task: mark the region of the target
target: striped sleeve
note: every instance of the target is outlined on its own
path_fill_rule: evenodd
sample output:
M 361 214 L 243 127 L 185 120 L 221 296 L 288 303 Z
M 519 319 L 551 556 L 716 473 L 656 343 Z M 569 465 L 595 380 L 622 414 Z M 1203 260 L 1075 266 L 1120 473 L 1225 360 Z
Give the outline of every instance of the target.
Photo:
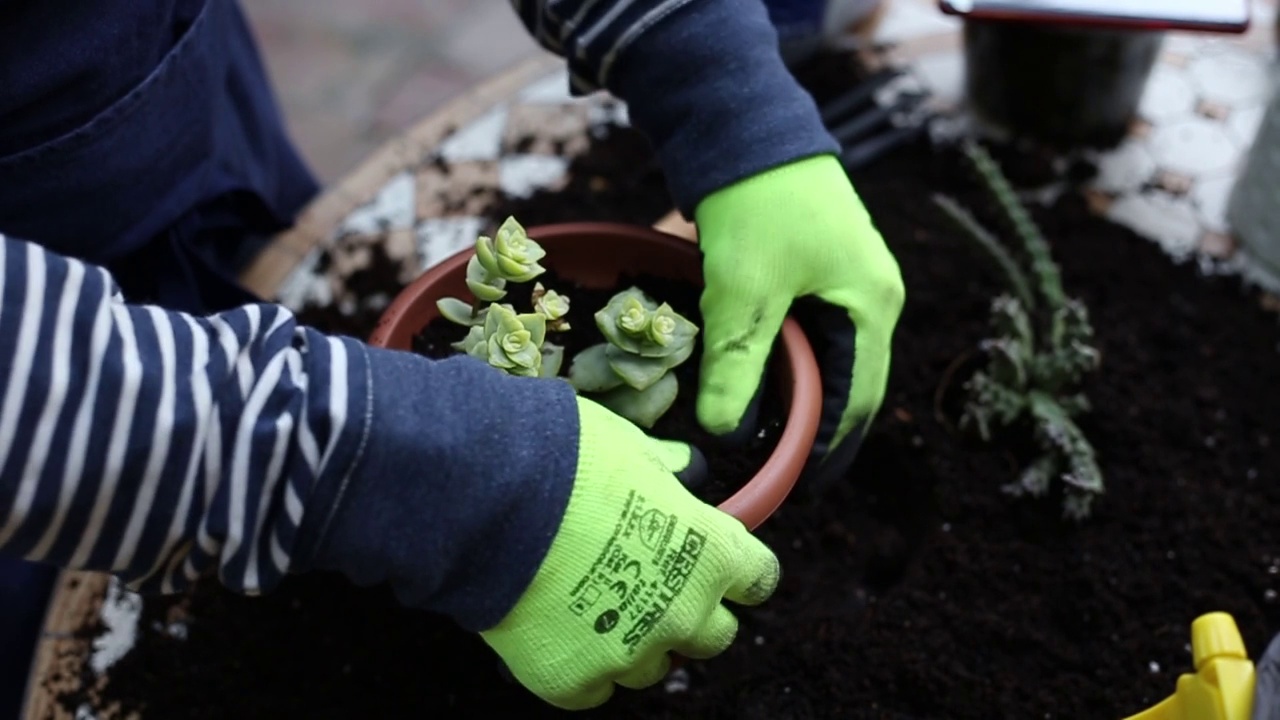
M 269 590 L 291 570 L 300 547 L 303 516 L 314 487 L 332 478 L 339 483 L 355 467 L 370 424 L 371 389 L 366 349 L 354 340 L 329 337 L 300 326 L 286 308 L 274 305 L 249 305 L 215 316 L 199 317 L 124 302 L 107 271 L 50 252 L 33 243 L 0 236 L 0 535 L 0 551 L 69 568 L 111 572 L 140 592 L 176 592 L 205 573 L 214 573 L 230 589 L 251 595 Z
M 542 47 L 567 60 L 573 91 L 583 94 L 611 87 L 611 73 L 620 57 L 640 36 L 676 11 L 689 4 L 693 0 L 509 0 L 528 31 Z

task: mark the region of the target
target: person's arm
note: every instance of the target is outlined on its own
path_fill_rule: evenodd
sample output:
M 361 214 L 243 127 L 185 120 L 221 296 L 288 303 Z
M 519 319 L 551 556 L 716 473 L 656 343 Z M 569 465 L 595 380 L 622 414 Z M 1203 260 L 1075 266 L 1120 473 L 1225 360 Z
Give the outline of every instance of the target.
M 383 350 L 300 326 L 287 308 L 269 304 L 247 306 L 206 318 L 124 303 L 106 270 L 49 252 L 36 244 L 5 237 L 0 248 L 0 552 L 70 568 L 112 572 L 138 592 L 176 592 L 211 571 L 231 590 L 254 595 L 272 590 L 286 574 L 316 567 L 338 570 L 360 583 L 390 581 L 407 603 L 452 615 L 462 624 L 482 629 L 502 618 L 532 577 L 557 527 L 572 484 L 577 434 L 572 389 L 560 382 L 520 382 L 467 357 L 435 362 L 416 355 Z M 566 422 L 524 422 L 531 414 Z
M 904 286 L 897 263 L 858 196 L 838 158 L 839 145 L 825 128 L 817 104 L 786 68 L 763 0 L 510 0 L 528 29 L 544 47 L 566 58 L 575 94 L 605 88 L 626 102 L 633 124 L 652 141 L 677 208 L 696 224 L 706 286 L 701 301 L 704 328 L 698 404 L 699 421 L 710 433 L 737 440 L 753 433 L 765 366 L 787 314 L 800 321 L 814 347 L 823 375 L 823 415 L 806 474 L 820 486 L 842 477 L 851 465 L 869 425 L 882 404 L 888 375 L 891 339 L 904 301 Z
M 713 192 L 761 172 L 802 158 L 838 152 L 838 144 L 825 128 L 815 102 L 788 71 L 779 53 L 777 35 L 762 0 L 510 0 L 527 29 L 542 47 L 563 57 L 569 67 L 572 91 L 580 95 L 604 88 L 626 102 L 632 123 L 653 142 L 677 207 L 690 219 L 701 200 Z

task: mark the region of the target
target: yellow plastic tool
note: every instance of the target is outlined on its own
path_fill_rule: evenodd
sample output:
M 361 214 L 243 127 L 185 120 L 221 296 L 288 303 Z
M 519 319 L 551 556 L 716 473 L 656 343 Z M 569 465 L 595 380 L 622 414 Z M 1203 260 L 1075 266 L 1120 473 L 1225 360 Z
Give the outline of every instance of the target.
M 1175 693 L 1158 704 L 1124 720 L 1250 720 L 1255 683 L 1255 666 L 1248 658 L 1240 632 L 1233 618 L 1228 613 L 1214 612 L 1199 616 L 1191 625 L 1193 662 L 1196 672 L 1179 676 Z

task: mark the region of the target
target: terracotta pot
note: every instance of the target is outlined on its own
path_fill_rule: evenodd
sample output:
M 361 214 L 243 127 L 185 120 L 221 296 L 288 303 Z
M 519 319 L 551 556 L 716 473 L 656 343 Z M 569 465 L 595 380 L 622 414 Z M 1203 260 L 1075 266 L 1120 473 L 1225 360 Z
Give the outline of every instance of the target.
M 686 281 L 701 287 L 701 257 L 694 243 L 650 228 L 608 223 L 567 223 L 527 229 L 529 235 L 548 251 L 543 265 L 566 279 L 590 288 L 612 289 L 624 271 Z M 812 348 L 797 323 L 789 317 L 781 334 L 782 350 L 772 366 L 785 392 L 786 423 L 776 449 L 755 476 L 733 495 L 718 506 L 751 529 L 755 529 L 781 505 L 796 484 L 816 435 L 821 408 L 820 376 Z M 467 249 L 432 267 L 404 290 L 386 310 L 371 337 L 371 345 L 409 351 L 413 337 L 439 315 L 435 302 L 447 296 L 471 298 L 464 281 L 465 267 L 474 251 Z
M 976 118 L 997 131 L 1064 147 L 1086 146 L 1113 147 L 1125 137 L 1138 108 L 1164 38 L 1163 32 L 991 20 L 967 20 L 964 24 L 965 80 L 967 102 Z

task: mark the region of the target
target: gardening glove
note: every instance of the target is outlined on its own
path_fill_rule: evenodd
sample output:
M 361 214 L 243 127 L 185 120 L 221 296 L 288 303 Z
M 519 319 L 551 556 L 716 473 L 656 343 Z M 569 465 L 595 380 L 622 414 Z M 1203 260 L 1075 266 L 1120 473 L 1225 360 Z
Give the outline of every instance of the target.
M 705 290 L 701 301 L 704 329 L 704 348 L 697 411 L 702 425 L 713 434 L 739 439 L 753 432 L 766 362 L 788 310 L 801 322 L 815 350 L 823 375 L 824 400 L 820 427 L 806 474 L 822 486 L 846 471 L 884 397 L 890 358 L 890 343 L 904 300 L 904 287 L 898 266 L 834 155 L 819 155 L 771 169 L 710 194 L 696 207 L 696 221 L 704 263 Z
M 668 673 L 671 651 L 698 660 L 713 657 L 728 648 L 737 633 L 737 620 L 721 599 L 754 606 L 771 596 L 779 580 L 779 564 L 774 554 L 735 518 L 695 498 L 677 476 L 705 471 L 705 461 L 687 444 L 653 439 L 633 424 L 590 400 L 579 398 L 580 434 L 575 482 L 563 520 L 539 571 L 512 610 L 496 627 L 480 633 L 521 684 L 546 701 L 563 709 L 587 709 L 609 700 L 616 686 L 639 689 L 659 682 Z

